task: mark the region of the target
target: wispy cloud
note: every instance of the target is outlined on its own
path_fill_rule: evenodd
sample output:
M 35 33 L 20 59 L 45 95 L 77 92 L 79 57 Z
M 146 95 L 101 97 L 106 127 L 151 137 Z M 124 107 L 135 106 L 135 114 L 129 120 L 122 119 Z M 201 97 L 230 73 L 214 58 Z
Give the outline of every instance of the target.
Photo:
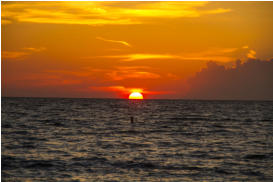
M 126 86 L 117 85 L 113 85 L 115 86 L 93 86 L 89 87 L 89 89 L 97 91 L 112 92 L 118 92 L 122 94 L 130 94 L 132 92 L 140 92 L 146 95 L 153 95 L 168 94 L 172 94 L 175 92 L 171 91 L 154 91 L 148 90 L 144 88 L 124 87 Z
M 167 77 L 173 80 L 179 80 L 181 78 L 176 75 L 171 73 L 170 72 L 169 74 L 168 72 Z
M 210 10 L 201 12 L 201 14 L 217 14 L 226 13 L 232 11 L 231 9 L 218 8 L 216 9 Z
M 32 54 L 36 52 L 40 52 L 45 50 L 47 48 L 42 47 L 40 48 L 27 47 L 23 48 L 19 51 L 2 51 L 2 58 L 7 59 L 21 59 Z
M 230 9 L 219 8 L 206 10 L 202 10 L 201 7 L 207 6 L 208 2 L 138 2 L 74 2 L 70 1 L 68 2 L 65 1 L 61 2 L 8 2 L 2 3 L 2 24 L 8 24 L 15 21 L 22 22 L 42 23 L 65 24 L 75 24 L 96 25 L 119 24 L 119 25 L 126 24 L 138 24 L 147 23 L 147 18 L 162 18 L 166 19 L 171 18 L 194 18 L 209 14 L 217 14 L 230 12 Z
M 31 47 L 26 47 L 22 49 L 27 51 L 34 52 L 40 52 L 46 50 L 46 48 L 44 47 L 37 48 Z
M 47 70 L 44 72 L 51 74 L 62 76 L 67 76 L 79 79 L 83 79 L 87 78 L 91 79 L 92 78 L 102 78 L 109 81 L 109 80 L 114 81 L 119 81 L 127 79 L 156 79 L 161 77 L 159 74 L 151 72 L 151 68 L 150 67 L 142 66 L 121 66 L 117 67 L 101 69 L 100 69 L 85 67 L 80 69 L 68 70 Z
M 133 72 L 131 73 L 127 71 L 112 71 L 112 72 L 107 74 L 109 77 L 110 78 L 114 80 L 122 80 L 131 78 L 146 79 L 153 79 L 160 78 L 160 75 L 153 73 L 149 72 L 139 71 Z
M 27 85 L 36 87 L 45 86 L 55 86 L 74 85 L 79 84 L 83 81 L 81 80 L 72 79 L 68 78 L 64 78 L 59 75 L 55 74 L 49 74 L 46 72 L 41 72 L 39 73 L 27 73 L 27 74 L 20 77 L 16 77 L 16 80 Z
M 252 59 L 256 59 L 256 52 L 253 50 L 249 50 L 249 53 L 247 55 L 248 58 Z
M 104 56 L 102 57 L 114 58 L 118 58 L 122 60 L 123 61 L 133 61 L 137 60 L 154 59 L 166 59 L 177 58 L 177 56 L 165 54 L 143 54 L 139 53 L 141 54 L 129 54 L 125 55 L 109 56 Z
M 134 67 L 117 67 L 117 68 L 113 70 L 108 72 L 106 75 L 107 75 L 109 79 L 117 81 L 127 79 L 133 79 L 131 78 L 138 79 L 155 79 L 160 78 L 160 75 L 155 73 L 153 73 L 142 67 L 138 67 L 132 66 Z
M 124 94 L 129 94 L 131 92 L 135 91 L 142 92 L 143 94 L 144 90 L 143 88 L 130 88 L 118 85 L 116 86 L 94 86 L 88 87 L 92 90 L 104 91 L 109 92 L 122 92 Z
M 241 59 L 242 61 L 246 61 L 248 58 L 255 59 L 256 52 L 248 47 L 246 44 L 245 46 L 232 48 L 212 48 L 204 51 L 191 53 L 186 53 L 182 56 L 179 57 L 179 59 L 190 60 L 198 60 L 213 61 L 220 62 L 224 63 L 233 62 L 238 59 Z
M 247 45 L 244 46 L 236 48 L 211 48 L 203 51 L 195 52 L 182 52 L 178 54 L 156 54 L 150 53 L 152 54 L 145 53 L 127 54 L 121 55 L 105 56 L 101 56 L 101 57 L 117 59 L 121 61 L 128 61 L 147 60 L 160 60 L 164 59 L 168 60 L 173 59 L 178 60 L 207 61 L 214 61 L 226 63 L 227 62 L 235 61 L 236 59 L 240 59 L 244 61 L 248 59 L 248 58 L 255 59 L 256 57 L 256 52 L 248 47 Z
M 101 40 L 107 42 L 109 42 L 121 44 L 128 47 L 131 47 L 131 45 L 125 41 L 121 41 L 117 40 L 106 39 L 102 37 L 96 37 L 96 39 Z
M 11 24 L 13 22 L 7 19 L 2 19 L 1 22 L 1 24 L 4 24 L 2 25 L 7 24 Z
M 12 59 L 21 58 L 26 56 L 30 54 L 27 52 L 13 51 L 2 51 L 2 58 L 7 59 Z

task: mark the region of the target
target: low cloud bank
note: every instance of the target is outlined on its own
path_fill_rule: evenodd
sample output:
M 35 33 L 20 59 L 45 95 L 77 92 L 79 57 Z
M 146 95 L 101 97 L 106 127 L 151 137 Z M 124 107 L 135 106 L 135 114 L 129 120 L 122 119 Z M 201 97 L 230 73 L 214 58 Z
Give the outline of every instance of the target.
M 199 72 L 192 78 L 188 80 L 190 88 L 187 98 L 194 99 L 217 99 L 260 100 L 273 100 L 273 58 L 269 61 L 253 60 L 253 59 L 243 63 L 237 60 L 235 68 L 226 68 L 213 62 L 207 62 L 207 68 L 203 69 Z

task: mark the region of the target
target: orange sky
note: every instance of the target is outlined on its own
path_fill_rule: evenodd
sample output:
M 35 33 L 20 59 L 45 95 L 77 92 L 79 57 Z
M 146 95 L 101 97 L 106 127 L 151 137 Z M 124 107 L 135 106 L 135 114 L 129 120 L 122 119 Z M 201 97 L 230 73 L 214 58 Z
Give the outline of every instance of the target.
M 273 58 L 273 2 L 1 2 L 2 14 L 2 48 L 1 52 L 2 70 L 2 96 L 68 97 L 127 98 L 131 89 L 140 89 L 145 98 L 185 98 L 189 91 L 187 80 L 192 77 L 206 65 L 208 61 L 213 61 L 226 66 L 231 67 L 238 58 L 245 62 L 248 58 L 267 60 Z

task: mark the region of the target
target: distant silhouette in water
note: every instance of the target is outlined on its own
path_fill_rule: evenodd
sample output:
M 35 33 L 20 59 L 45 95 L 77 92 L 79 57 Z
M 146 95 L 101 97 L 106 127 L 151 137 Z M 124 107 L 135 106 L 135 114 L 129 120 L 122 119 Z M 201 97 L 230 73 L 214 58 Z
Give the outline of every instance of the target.
M 134 122 L 134 117 L 132 116 L 130 117 L 131 123 L 132 125 Z

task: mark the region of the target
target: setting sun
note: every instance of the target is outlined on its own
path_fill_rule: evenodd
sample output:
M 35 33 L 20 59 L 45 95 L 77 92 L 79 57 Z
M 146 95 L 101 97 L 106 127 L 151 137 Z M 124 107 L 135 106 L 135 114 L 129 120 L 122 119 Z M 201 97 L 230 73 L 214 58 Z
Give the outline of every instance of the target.
M 143 95 L 139 92 L 134 92 L 129 95 L 129 99 L 143 99 Z
M 270 164 L 273 164 L 273 106 L 273 0 L 261 1 L 226 1 L 181 1 L 152 0 L 115 1 L 97 0 L 81 1 L 69 0 L 42 1 L 2 0 L 1 4 L 1 59 L 0 107 L 1 113 L 1 169 L 3 181 L 67 181 L 72 179 L 82 181 L 125 181 L 200 181 L 206 179 L 213 181 L 268 181 L 273 178 Z

